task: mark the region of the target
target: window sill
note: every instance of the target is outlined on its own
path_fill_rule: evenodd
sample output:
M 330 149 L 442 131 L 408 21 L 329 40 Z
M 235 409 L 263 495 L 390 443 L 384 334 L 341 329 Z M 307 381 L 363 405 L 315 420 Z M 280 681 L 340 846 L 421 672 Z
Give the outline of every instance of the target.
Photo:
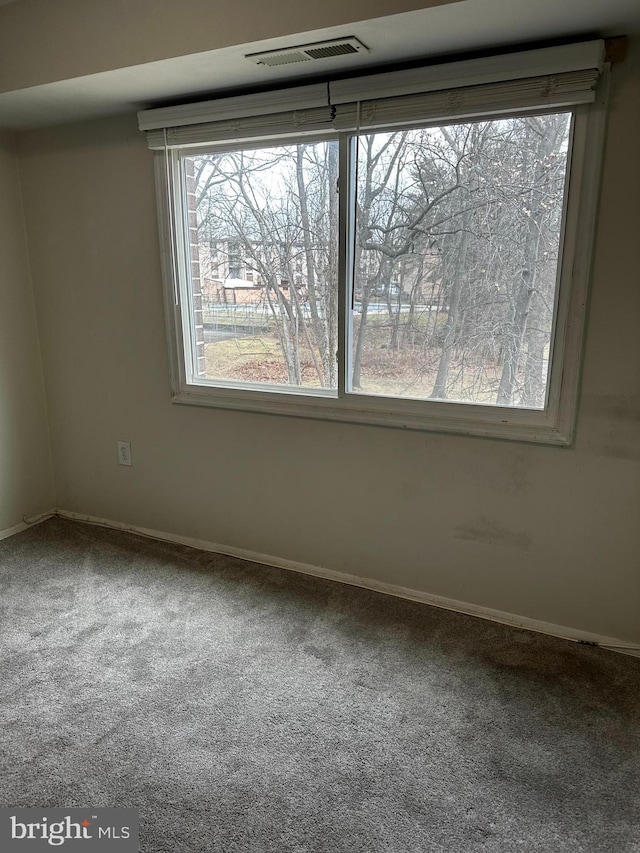
M 277 390 L 250 390 L 189 385 L 172 396 L 175 404 L 207 407 L 272 415 L 376 426 L 417 431 L 441 433 L 562 446 L 568 446 L 573 438 L 570 424 L 558 413 L 554 415 L 548 411 L 432 401 L 406 400 L 350 393 L 338 398 L 337 392 L 295 393 Z

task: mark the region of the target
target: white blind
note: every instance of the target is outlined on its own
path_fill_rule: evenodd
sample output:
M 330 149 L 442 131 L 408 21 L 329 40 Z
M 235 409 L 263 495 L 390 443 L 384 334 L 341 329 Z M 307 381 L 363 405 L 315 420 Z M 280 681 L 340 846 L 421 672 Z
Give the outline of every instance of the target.
M 598 40 L 560 47 L 514 53 L 395 72 L 388 72 L 270 92 L 225 98 L 138 113 L 140 129 L 146 131 L 150 148 L 178 147 L 302 134 L 373 128 L 504 113 L 539 108 L 567 107 L 594 101 L 599 76 L 604 66 L 604 41 Z
M 393 97 L 365 99 L 357 103 L 338 105 L 334 125 L 337 130 L 367 129 L 414 123 L 506 113 L 533 108 L 566 107 L 595 101 L 595 89 L 599 75 L 596 69 L 584 71 L 483 85 L 455 88 L 441 91 Z
M 165 147 L 165 132 L 166 134 L 166 146 L 170 148 L 194 146 L 213 142 L 236 141 L 261 138 L 265 139 L 298 134 L 329 132 L 336 127 L 333 116 L 334 111 L 328 106 L 271 114 L 257 115 L 227 120 L 147 131 L 147 139 L 149 148 L 162 151 Z

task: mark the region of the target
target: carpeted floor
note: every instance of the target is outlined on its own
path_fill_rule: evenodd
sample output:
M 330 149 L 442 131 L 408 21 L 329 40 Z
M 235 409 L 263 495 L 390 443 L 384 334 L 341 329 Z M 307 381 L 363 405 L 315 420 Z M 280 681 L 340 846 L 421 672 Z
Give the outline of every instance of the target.
M 334 583 L 55 518 L 0 543 L 0 762 L 0 806 L 133 806 L 139 808 L 143 853 L 332 853 L 629 853 L 640 850 L 640 660 L 514 629 Z

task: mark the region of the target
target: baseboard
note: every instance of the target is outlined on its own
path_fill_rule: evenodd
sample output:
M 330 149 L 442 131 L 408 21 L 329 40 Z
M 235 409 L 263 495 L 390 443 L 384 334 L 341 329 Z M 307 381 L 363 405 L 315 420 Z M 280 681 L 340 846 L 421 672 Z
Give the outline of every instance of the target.
M 27 529 L 30 525 L 24 522 L 0 531 L 0 540 L 6 539 Z
M 316 566 L 230 546 L 164 532 L 64 510 L 56 510 L 54 514 L 60 517 L 124 531 L 156 540 L 170 542 L 201 550 L 239 558 L 251 562 L 267 565 L 338 582 L 472 616 L 519 628 L 553 636 L 578 643 L 592 645 L 630 655 L 640 657 L 640 646 L 614 638 L 570 628 L 436 595 Z
M 24 517 L 22 522 L 9 528 L 0 531 L 0 541 L 22 532 L 32 526 L 56 515 L 57 515 L 57 510 L 50 510 L 36 517 L 28 518 Z

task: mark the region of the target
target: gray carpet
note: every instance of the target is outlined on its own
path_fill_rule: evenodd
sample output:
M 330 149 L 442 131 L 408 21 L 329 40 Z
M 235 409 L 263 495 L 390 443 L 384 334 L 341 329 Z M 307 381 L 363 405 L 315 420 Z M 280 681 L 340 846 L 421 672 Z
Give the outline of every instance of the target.
M 640 850 L 640 660 L 529 633 L 326 581 L 55 518 L 0 544 L 1 757 L 0 804 L 11 806 L 134 806 L 141 811 L 141 850 L 147 853 L 464 853 L 543 853 L 629 853 Z

